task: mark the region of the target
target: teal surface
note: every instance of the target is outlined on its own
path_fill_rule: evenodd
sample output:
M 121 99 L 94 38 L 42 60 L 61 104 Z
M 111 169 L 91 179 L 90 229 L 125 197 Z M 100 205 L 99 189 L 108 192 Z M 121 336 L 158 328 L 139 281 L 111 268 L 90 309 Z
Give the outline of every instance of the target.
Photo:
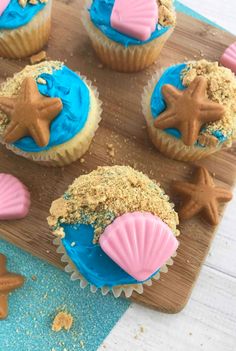
M 26 283 L 22 288 L 15 291 L 9 298 L 9 317 L 5 320 L 0 322 L 0 351 L 50 351 L 54 349 L 56 351 L 76 351 L 80 350 L 89 351 L 95 351 L 99 346 L 122 315 L 129 306 L 129 302 L 124 299 L 116 299 L 111 295 L 104 297 L 99 291 L 94 294 L 90 292 L 89 288 L 81 289 L 78 281 L 72 282 L 69 275 L 58 269 L 40 260 L 4 241 L 0 239 L 0 252 L 4 254 L 8 257 L 8 267 L 9 271 L 20 273 L 26 277 Z M 61 310 L 67 311 L 73 315 L 74 319 L 74 324 L 70 331 L 63 331 L 56 333 L 51 330 L 51 324 L 55 315 Z M 32 280 L 32 276 L 36 276 L 37 280 Z

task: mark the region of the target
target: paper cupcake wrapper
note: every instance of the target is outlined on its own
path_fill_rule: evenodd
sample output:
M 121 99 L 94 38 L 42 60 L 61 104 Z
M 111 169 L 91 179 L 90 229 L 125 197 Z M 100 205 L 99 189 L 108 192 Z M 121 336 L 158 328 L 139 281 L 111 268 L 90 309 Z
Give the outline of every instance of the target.
M 40 51 L 47 42 L 49 37 L 51 26 L 51 14 L 52 0 L 49 0 L 45 7 L 27 24 L 21 27 L 11 30 L 0 30 L 0 56 L 8 58 L 21 58 L 29 56 Z
M 165 43 L 173 32 L 174 28 L 169 29 L 166 33 L 150 42 L 144 45 L 140 45 L 130 46 L 127 48 L 122 45 L 111 40 L 104 35 L 95 27 L 91 21 L 88 13 L 88 9 L 91 5 L 91 0 L 88 0 L 86 4 L 85 8 L 82 14 L 82 21 L 87 32 L 91 40 L 93 46 L 98 56 L 103 63 L 114 70 L 122 72 L 136 72 L 144 69 L 153 64 L 158 58 L 163 47 Z
M 93 103 L 96 104 L 96 109 L 92 114 L 91 110 L 88 119 L 85 125 L 81 131 L 73 138 L 69 141 L 61 145 L 54 147 L 48 151 L 44 151 L 36 153 L 31 153 L 23 151 L 11 144 L 7 144 L 0 140 L 7 148 L 13 152 L 18 155 L 39 163 L 44 166 L 54 166 L 54 167 L 67 165 L 73 162 L 82 157 L 89 148 L 93 138 L 101 120 L 102 108 L 102 103 L 99 98 L 99 94 L 97 88 L 93 86 L 91 82 L 85 77 L 80 75 L 89 88 L 91 92 L 91 98 L 94 100 Z
M 195 146 L 186 146 L 181 140 L 176 138 L 169 135 L 164 131 L 154 127 L 154 120 L 152 116 L 150 106 L 150 102 L 151 96 L 156 85 L 166 68 L 163 68 L 156 72 L 149 82 L 145 88 L 142 97 L 142 108 L 143 112 L 147 125 L 149 134 L 151 139 L 153 143 L 160 152 L 166 156 L 172 159 L 183 161 L 196 161 L 209 156 L 214 153 L 219 151 L 223 148 L 223 144 L 215 146 L 207 146 L 203 147 Z
M 166 262 L 166 264 L 161 267 L 159 272 L 154 276 L 150 279 L 142 283 L 135 284 L 131 285 L 124 285 L 110 288 L 108 287 L 97 288 L 97 287 L 89 283 L 80 273 L 70 259 L 65 250 L 61 242 L 61 239 L 57 237 L 53 240 L 53 244 L 57 247 L 57 253 L 62 255 L 61 257 L 61 261 L 66 264 L 64 270 L 71 275 L 71 281 L 80 280 L 80 287 L 84 289 L 88 286 L 90 287 L 90 291 L 93 293 L 97 292 L 99 289 L 104 296 L 111 292 L 114 296 L 116 298 L 120 297 L 123 292 L 126 298 L 130 298 L 134 292 L 139 293 L 137 294 L 142 294 L 144 290 L 144 286 L 152 286 L 152 280 L 159 280 L 162 273 L 168 273 L 168 266 L 172 266 L 174 262 L 173 263 L 173 258 L 177 256 L 177 252 L 174 253 L 170 259 Z

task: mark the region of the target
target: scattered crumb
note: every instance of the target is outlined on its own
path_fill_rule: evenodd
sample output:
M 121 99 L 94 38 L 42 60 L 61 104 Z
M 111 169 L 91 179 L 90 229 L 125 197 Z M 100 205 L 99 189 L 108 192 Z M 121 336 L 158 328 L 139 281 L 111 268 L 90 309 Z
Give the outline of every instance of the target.
M 83 158 L 82 159 L 81 157 L 80 162 L 82 165 L 85 161 L 85 159 Z
M 98 64 L 97 68 L 98 67 L 100 69 L 104 68 L 103 64 Z
M 32 5 L 37 5 L 38 4 L 38 0 L 29 0 L 28 2 Z
M 79 342 L 82 349 L 83 348 L 85 347 L 85 344 L 83 340 L 79 340 L 81 341 Z
M 18 0 L 19 5 L 24 8 L 26 6 L 27 2 L 27 0 Z
M 73 322 L 73 318 L 72 315 L 66 312 L 60 311 L 56 316 L 53 321 L 52 328 L 52 329 L 54 332 L 58 332 L 62 330 L 63 328 L 68 331 L 69 331 L 72 326 Z
M 44 51 L 42 51 L 30 57 L 30 62 L 32 65 L 40 62 L 45 60 L 46 58 L 46 52 Z
M 44 85 L 48 84 L 47 83 L 46 80 L 40 77 L 38 78 L 37 79 L 37 83 Z
M 115 155 L 115 149 L 113 145 L 114 144 L 107 144 L 108 152 L 109 156 L 114 157 Z
M 38 280 L 36 279 L 38 278 L 34 275 L 30 278 L 34 281 Z
M 50 252 L 50 250 L 46 250 L 46 253 L 49 254 Z

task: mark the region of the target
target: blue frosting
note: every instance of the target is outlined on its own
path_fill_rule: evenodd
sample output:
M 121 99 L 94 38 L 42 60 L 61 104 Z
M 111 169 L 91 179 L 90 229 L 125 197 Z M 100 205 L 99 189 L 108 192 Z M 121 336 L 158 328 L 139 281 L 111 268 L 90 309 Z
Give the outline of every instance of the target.
M 164 98 L 162 92 L 162 87 L 166 84 L 170 84 L 174 86 L 180 90 L 185 90 L 186 88 L 182 82 L 181 74 L 183 70 L 187 66 L 184 62 L 183 64 L 179 64 L 172 66 L 165 70 L 161 77 L 156 85 L 151 98 L 151 112 L 154 119 L 158 118 L 159 115 L 165 110 L 167 106 Z M 179 139 L 182 137 L 180 131 L 174 128 L 169 128 L 164 130 L 169 134 Z M 217 131 L 213 131 L 212 133 L 220 142 L 224 142 L 228 138 L 223 135 L 221 131 Z
M 168 31 L 170 27 L 163 27 L 158 23 L 156 29 L 152 34 L 150 38 L 146 41 L 141 41 L 137 39 L 128 36 L 119 32 L 115 29 L 111 27 L 110 20 L 113 7 L 115 0 L 93 0 L 90 11 L 90 16 L 91 20 L 96 27 L 106 36 L 110 39 L 127 47 L 131 45 L 141 45 L 149 42 L 157 38 L 162 35 Z
M 87 120 L 90 108 L 90 96 L 88 87 L 78 75 L 65 66 L 63 66 L 62 69 L 54 70 L 52 74 L 42 74 L 38 77 L 42 77 L 48 83 L 45 85 L 37 83 L 40 93 L 46 96 L 53 97 L 57 97 L 61 99 L 63 104 L 63 108 L 59 115 L 51 122 L 50 131 L 51 131 L 49 144 L 45 147 L 39 147 L 31 137 L 25 137 L 16 142 L 14 145 L 18 148 L 26 152 L 39 152 L 44 150 L 48 150 L 53 147 L 64 143 L 68 141 L 81 131 Z
M 99 288 L 106 286 L 111 287 L 121 285 L 139 283 L 123 270 L 113 261 L 108 257 L 98 244 L 93 244 L 94 230 L 91 225 L 79 224 L 74 225 L 66 224 L 62 224 L 66 236 L 63 238 L 62 242 L 68 255 L 78 270 L 86 279 L 90 283 Z M 71 246 L 72 241 L 76 245 Z
M 29 23 L 36 14 L 43 9 L 46 4 L 47 3 L 40 3 L 40 2 L 36 5 L 32 5 L 28 3 L 27 4 L 24 9 L 23 7 L 19 5 L 18 0 L 11 0 L 9 4 L 5 10 L 0 18 L 0 30 L 3 29 L 14 29 L 20 27 Z

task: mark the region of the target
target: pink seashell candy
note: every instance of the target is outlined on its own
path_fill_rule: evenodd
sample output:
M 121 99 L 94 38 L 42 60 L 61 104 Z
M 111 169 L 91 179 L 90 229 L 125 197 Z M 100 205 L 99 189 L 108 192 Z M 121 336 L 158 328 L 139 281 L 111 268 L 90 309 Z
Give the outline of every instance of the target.
M 179 243 L 173 234 L 171 230 L 160 218 L 149 213 L 137 212 L 132 213 L 128 213 L 116 218 L 114 222 L 107 226 L 99 241 L 103 251 L 126 272 L 138 281 L 144 281 L 151 277 L 160 267 L 164 265 L 167 261 L 174 253 L 178 247 Z
M 0 0 L 0 16 L 1 16 L 9 4 L 10 2 L 10 0 Z
M 236 42 L 234 43 L 226 49 L 220 60 L 221 64 L 230 69 L 236 74 Z
M 15 177 L 9 174 L 0 173 L 0 220 L 11 220 L 20 219 L 26 217 L 29 211 L 30 205 L 30 194 L 25 186 Z
M 156 0 L 116 0 L 115 1 L 111 16 L 111 26 L 115 29 L 122 33 L 140 40 L 145 41 L 149 39 L 156 28 L 158 21 L 158 6 Z

